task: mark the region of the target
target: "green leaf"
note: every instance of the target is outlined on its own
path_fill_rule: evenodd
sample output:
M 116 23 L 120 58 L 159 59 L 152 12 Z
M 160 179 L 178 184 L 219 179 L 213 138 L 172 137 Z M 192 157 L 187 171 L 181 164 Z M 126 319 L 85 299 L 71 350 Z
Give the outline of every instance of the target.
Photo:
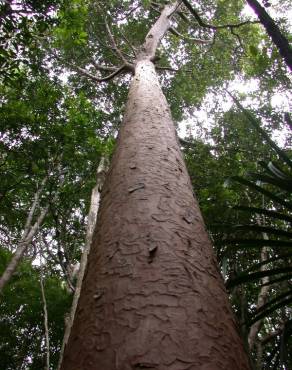
M 255 280 L 258 280 L 264 277 L 268 276 L 272 276 L 289 272 L 292 272 L 292 267 L 284 267 L 282 268 L 277 268 L 269 270 L 259 271 L 252 273 L 248 274 L 244 273 L 241 274 L 235 278 L 228 280 L 225 285 L 227 289 L 230 289 L 238 285 L 244 284 L 245 283 L 249 283 Z

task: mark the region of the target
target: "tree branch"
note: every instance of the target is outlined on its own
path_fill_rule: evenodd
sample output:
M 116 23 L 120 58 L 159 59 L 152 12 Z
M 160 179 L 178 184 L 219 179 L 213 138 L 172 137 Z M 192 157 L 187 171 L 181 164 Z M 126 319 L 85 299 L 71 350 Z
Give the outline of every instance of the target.
M 236 24 L 216 25 L 209 24 L 203 21 L 199 14 L 198 13 L 192 6 L 189 2 L 188 0 L 182 0 L 183 3 L 190 12 L 195 18 L 200 26 L 206 28 L 212 29 L 214 30 L 228 28 L 232 29 L 234 28 L 238 28 L 245 25 L 250 24 L 257 24 L 260 22 L 256 21 L 246 21 Z
M 172 68 L 171 67 L 163 66 L 162 66 L 155 66 L 156 69 L 163 71 L 177 72 L 180 70 Z
M 23 236 L 22 234 L 22 239 L 24 239 L 27 235 L 29 231 L 32 221 L 37 205 L 38 205 L 40 196 L 48 179 L 47 175 L 43 180 L 42 179 L 41 185 L 34 195 L 34 200 L 29 212 L 24 229 Z
M 122 37 L 124 40 L 128 45 L 132 51 L 134 56 L 136 57 L 137 55 L 136 49 L 134 47 L 122 31 L 120 29 L 119 33 L 120 32 Z
M 67 63 L 69 65 L 78 72 L 87 77 L 98 83 L 102 82 L 106 82 L 112 79 L 118 75 L 123 71 L 127 69 L 125 64 L 115 70 L 114 72 L 105 77 L 101 78 L 98 77 L 93 75 L 84 69 L 74 65 Z
M 110 39 L 113 49 L 118 57 L 121 59 L 125 66 L 129 64 L 127 60 L 124 56 L 122 52 L 118 47 L 116 43 L 113 35 L 109 26 L 109 25 L 106 20 L 106 16 L 105 19 L 105 23 L 106 29 Z
M 99 64 L 92 58 L 91 60 L 90 58 L 90 60 L 93 65 L 95 69 L 99 71 L 112 72 L 116 71 L 117 67 L 113 67 L 101 65 Z

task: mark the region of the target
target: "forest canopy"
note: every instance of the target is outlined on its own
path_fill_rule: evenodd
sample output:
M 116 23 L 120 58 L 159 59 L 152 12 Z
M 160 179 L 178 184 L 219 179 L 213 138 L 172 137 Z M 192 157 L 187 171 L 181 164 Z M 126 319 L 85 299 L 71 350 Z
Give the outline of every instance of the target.
M 82 266 L 81 255 L 88 250 L 96 216 L 92 209 L 94 197 L 98 197 L 115 148 L 125 109 L 131 78 L 146 35 L 168 2 L 160 0 L 60 0 L 0 0 L 0 172 L 0 363 L 3 369 L 57 369 L 66 324 L 70 317 L 70 309 Z M 292 367 L 292 240 L 291 236 L 292 208 L 291 106 L 292 36 L 292 0 L 214 0 L 202 1 L 182 0 L 171 20 L 171 25 L 152 60 L 176 126 L 178 139 L 192 183 L 244 341 L 255 369 L 288 369 Z

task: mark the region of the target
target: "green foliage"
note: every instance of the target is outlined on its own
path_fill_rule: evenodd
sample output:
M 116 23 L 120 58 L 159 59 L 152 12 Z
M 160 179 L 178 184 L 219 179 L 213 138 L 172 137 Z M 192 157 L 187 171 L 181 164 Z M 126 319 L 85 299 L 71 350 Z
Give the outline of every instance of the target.
M 58 7 L 62 2 L 54 0 L 39 1 L 35 0 L 25 0 L 16 4 L 12 1 L 1 1 L 0 4 L 0 64 L 1 80 L 8 84 L 13 83 L 14 79 L 18 79 L 22 74 L 23 70 L 30 69 L 40 69 L 40 55 L 41 53 L 39 40 L 47 35 L 48 32 L 56 21 L 55 14 Z
M 246 110 L 241 107 L 243 113 L 264 139 L 277 154 L 279 162 L 259 162 L 264 171 L 249 173 L 250 180 L 240 177 L 234 177 L 233 180 L 248 187 L 253 198 L 253 206 L 239 206 L 235 208 L 246 213 L 250 213 L 251 224 L 228 226 L 229 239 L 221 240 L 219 244 L 228 246 L 225 252 L 230 255 L 238 248 L 248 253 L 250 248 L 258 250 L 266 247 L 269 257 L 258 263 L 258 253 L 254 254 L 248 262 L 237 254 L 235 277 L 231 275 L 226 284 L 227 288 L 232 289 L 242 284 L 248 284 L 247 291 L 255 287 L 256 281 L 259 290 L 264 286 L 271 286 L 269 297 L 264 304 L 255 309 L 250 306 L 245 319 L 245 325 L 250 326 L 260 320 L 265 319 L 262 329 L 262 333 L 269 327 L 269 323 L 281 314 L 285 325 L 281 327 L 279 334 L 281 339 L 279 345 L 276 338 L 274 340 L 281 355 L 277 355 L 269 360 L 282 366 L 290 367 L 292 358 L 286 350 L 291 342 L 291 332 L 285 329 L 289 322 L 288 320 L 292 298 L 291 282 L 292 274 L 291 264 L 292 260 L 292 232 L 291 234 L 292 208 L 291 196 L 292 188 L 292 164 L 289 153 L 279 148 L 278 146 L 260 126 L 258 121 Z M 260 207 L 256 207 L 254 200 L 257 193 L 263 197 L 265 203 Z M 269 278 L 265 281 L 261 280 L 265 277 Z M 279 327 L 279 321 L 274 327 Z
M 54 32 L 56 39 L 56 46 L 62 48 L 66 52 L 73 48 L 79 48 L 87 43 L 86 21 L 88 13 L 88 6 L 86 2 L 78 0 L 73 0 L 75 1 L 66 2 L 63 7 L 60 11 L 58 15 L 58 25 L 55 29 Z
M 20 266 L 17 273 L 5 288 L 0 300 L 0 329 L 1 333 L 0 344 L 0 356 L 1 368 L 8 370 L 23 369 L 38 370 L 45 367 L 45 361 L 43 305 L 40 286 L 40 267 L 32 267 L 30 261 L 23 261 Z M 44 281 L 44 286 L 49 320 L 51 367 L 55 368 L 57 363 L 64 327 L 64 316 L 69 310 L 71 301 L 71 297 L 64 287 L 64 285 L 59 277 L 49 274 Z M 2 274 L 7 263 L 11 257 L 11 253 L 4 249 L 0 248 L 0 274 Z

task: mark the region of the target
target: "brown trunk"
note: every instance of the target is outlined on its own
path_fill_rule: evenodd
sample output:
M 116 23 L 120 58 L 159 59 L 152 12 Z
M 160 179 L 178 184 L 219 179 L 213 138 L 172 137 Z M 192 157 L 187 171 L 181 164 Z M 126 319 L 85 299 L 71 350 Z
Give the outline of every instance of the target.
M 158 82 L 153 64 L 149 61 L 139 61 L 136 67 L 136 74 L 131 86 L 126 113 L 119 137 L 117 149 L 103 191 L 97 227 L 72 331 L 64 356 L 62 370 L 126 370 L 144 368 L 163 369 L 248 369 L 248 362 L 233 317 L 225 290 L 197 204 L 193 197 L 192 188 L 176 139 L 175 131 L 167 104 Z
M 207 370 L 249 369 L 248 361 L 233 316 L 224 287 L 197 203 L 193 197 L 192 186 L 176 138 L 175 130 L 167 103 L 159 84 L 152 61 L 156 47 L 169 26 L 169 18 L 177 7 L 178 1 L 171 6 L 166 6 L 159 19 L 147 35 L 135 68 L 135 76 L 131 84 L 125 116 L 119 135 L 117 147 L 103 189 L 98 218 L 73 326 L 63 357 L 62 370 L 122 370 L 145 369 L 170 370 L 202 369 Z

